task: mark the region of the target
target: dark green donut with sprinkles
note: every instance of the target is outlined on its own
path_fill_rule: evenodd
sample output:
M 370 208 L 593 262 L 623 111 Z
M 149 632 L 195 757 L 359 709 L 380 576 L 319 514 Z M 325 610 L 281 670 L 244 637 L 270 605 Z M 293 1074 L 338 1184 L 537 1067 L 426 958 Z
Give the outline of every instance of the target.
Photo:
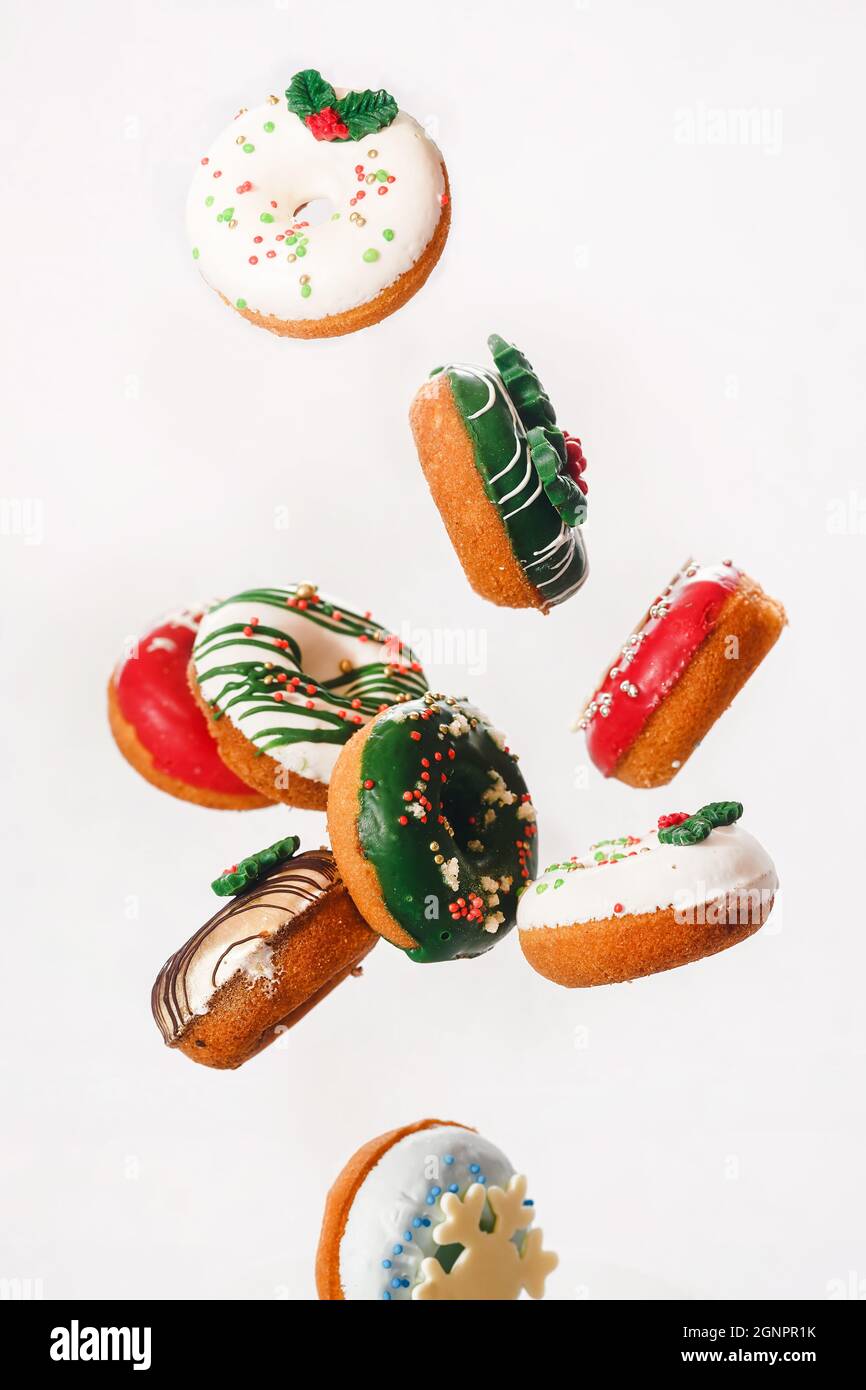
M 428 693 L 425 697 L 391 709 L 379 716 L 364 739 L 361 760 L 357 832 L 363 854 L 375 871 L 387 912 L 418 945 L 406 952 L 412 960 L 424 963 L 476 956 L 492 948 L 515 924 L 518 892 L 537 871 L 536 813 L 515 756 L 478 708 L 465 701 Z

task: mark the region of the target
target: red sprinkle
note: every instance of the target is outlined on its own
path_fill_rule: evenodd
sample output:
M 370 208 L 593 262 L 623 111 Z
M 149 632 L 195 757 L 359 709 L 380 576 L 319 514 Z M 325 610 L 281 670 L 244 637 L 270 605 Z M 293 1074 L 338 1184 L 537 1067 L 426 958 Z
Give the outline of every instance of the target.
M 658 820 L 658 829 L 663 829 L 680 824 L 689 819 L 688 813 L 671 813 L 669 814 L 660 816 Z
M 373 780 L 368 778 L 364 781 L 363 785 L 365 789 L 369 790 L 374 788 L 375 784 Z

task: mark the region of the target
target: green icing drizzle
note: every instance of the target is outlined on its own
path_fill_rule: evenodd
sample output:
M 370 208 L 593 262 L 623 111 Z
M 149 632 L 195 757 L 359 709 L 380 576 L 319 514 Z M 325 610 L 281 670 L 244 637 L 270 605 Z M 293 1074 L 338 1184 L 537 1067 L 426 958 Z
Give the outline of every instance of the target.
M 242 860 L 230 870 L 227 870 L 211 884 L 213 891 L 220 896 L 233 896 L 242 892 L 253 883 L 268 876 L 294 855 L 300 844 L 298 836 L 290 836 L 282 839 L 269 847 Z
M 260 712 L 273 717 L 273 724 L 250 735 L 260 753 L 295 742 L 343 744 L 358 728 L 387 705 L 416 698 L 427 688 L 426 679 L 412 652 L 401 645 L 390 662 L 373 660 L 320 683 L 305 673 L 301 646 L 281 628 L 260 623 L 246 633 L 247 623 L 238 620 L 207 632 L 192 649 L 198 684 L 219 677 L 224 682 L 210 702 L 215 721 L 231 710 L 235 723 Z M 371 619 L 317 597 L 303 608 L 297 606 L 300 585 L 284 589 L 253 589 L 234 596 L 210 610 L 211 615 L 228 605 L 245 604 L 252 615 L 257 605 L 287 606 L 290 599 L 292 616 L 337 635 L 384 643 L 389 635 Z M 278 672 L 299 677 L 301 691 L 315 696 L 316 706 L 308 710 L 302 700 L 275 703 L 274 693 L 292 690 L 289 684 L 274 683 Z M 239 646 L 249 653 L 245 659 L 226 662 L 218 656 L 222 650 Z M 274 645 L 278 640 L 287 644 L 279 649 Z M 307 684 L 315 687 L 314 691 L 304 691 Z
M 488 498 L 498 508 L 516 558 L 543 599 L 552 606 L 564 601 L 579 589 L 587 574 L 586 552 L 580 532 L 560 514 L 532 460 L 525 423 L 501 376 L 493 370 L 454 363 L 436 371 L 448 374 L 454 400 L 473 445 L 476 465 Z M 528 419 L 553 414 L 549 401 L 535 379 L 537 391 L 521 390 Z M 518 369 L 516 361 L 509 372 L 514 383 Z M 515 348 L 511 350 L 522 364 L 526 362 Z M 552 434 L 561 437 L 553 419 Z M 528 364 L 519 368 L 521 373 L 528 371 Z M 502 344 L 494 335 L 490 343 Z M 582 502 L 584 496 L 574 484 Z
M 418 945 L 405 953 L 416 962 L 427 963 L 475 956 L 492 948 L 514 925 L 519 888 L 535 875 L 537 864 L 535 813 L 515 756 L 503 748 L 485 717 L 469 703 L 428 693 L 424 698 L 391 709 L 378 718 L 364 742 L 358 791 L 358 835 L 365 856 L 375 870 L 387 909 Z
M 717 802 L 708 804 L 679 824 L 658 830 L 658 839 L 660 843 L 678 846 L 690 846 L 706 839 L 714 828 L 732 824 L 742 816 L 744 807 L 738 802 Z

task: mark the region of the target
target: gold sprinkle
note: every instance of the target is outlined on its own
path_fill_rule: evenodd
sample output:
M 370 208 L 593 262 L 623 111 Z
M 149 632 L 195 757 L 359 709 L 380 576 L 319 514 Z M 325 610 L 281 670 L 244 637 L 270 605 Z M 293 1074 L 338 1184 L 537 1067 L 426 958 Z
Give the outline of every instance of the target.
M 367 157 L 371 159 L 378 157 L 378 149 L 371 149 L 367 151 Z
M 237 219 L 231 219 L 228 225 L 230 230 L 234 230 L 238 224 Z
M 246 141 L 246 135 L 241 135 L 236 138 L 236 144 L 243 145 Z
M 417 720 L 420 718 L 420 714 L 416 711 L 412 711 L 409 716 L 410 720 Z
M 238 119 L 242 115 L 247 113 L 248 108 L 243 107 L 238 110 L 234 119 Z
M 290 253 L 287 257 L 288 263 L 292 263 L 296 261 L 297 257 L 294 253 Z
M 296 596 L 303 599 L 308 599 L 312 597 L 316 591 L 317 586 L 310 582 L 304 582 L 297 586 L 296 592 Z M 309 275 L 301 278 L 301 283 L 305 283 L 309 279 Z
M 349 659 L 343 658 L 339 663 L 339 668 L 341 672 L 346 673 L 350 672 L 353 668 L 352 663 Z
M 273 683 L 274 677 L 269 675 L 264 678 L 264 682 L 267 686 Z
M 299 284 L 303 285 L 308 284 L 310 280 L 310 276 L 307 274 L 300 276 Z
M 362 215 L 358 215 L 356 224 L 359 228 L 366 225 L 366 219 Z
M 369 185 L 373 184 L 376 180 L 376 175 L 373 173 L 371 173 L 366 176 L 366 183 Z
M 434 861 L 436 864 L 440 864 L 444 863 L 444 856 L 441 854 L 436 854 L 434 857 Z
M 274 663 L 269 661 L 265 663 L 265 669 L 269 670 L 273 670 Z
M 439 843 L 435 841 L 431 842 L 430 843 L 429 847 L 431 851 L 437 851 L 439 848 Z
M 268 103 L 274 105 L 278 104 L 279 99 L 276 95 L 270 94 L 267 99 Z

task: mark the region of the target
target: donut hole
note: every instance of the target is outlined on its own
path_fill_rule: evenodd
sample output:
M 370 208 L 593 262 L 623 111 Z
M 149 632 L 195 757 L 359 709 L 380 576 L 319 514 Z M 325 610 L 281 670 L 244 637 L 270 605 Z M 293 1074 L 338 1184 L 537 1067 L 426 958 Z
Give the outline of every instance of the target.
M 313 198 L 298 205 L 294 210 L 293 215 L 294 219 L 301 219 L 312 227 L 319 226 L 330 220 L 336 209 L 334 202 L 327 196 Z

